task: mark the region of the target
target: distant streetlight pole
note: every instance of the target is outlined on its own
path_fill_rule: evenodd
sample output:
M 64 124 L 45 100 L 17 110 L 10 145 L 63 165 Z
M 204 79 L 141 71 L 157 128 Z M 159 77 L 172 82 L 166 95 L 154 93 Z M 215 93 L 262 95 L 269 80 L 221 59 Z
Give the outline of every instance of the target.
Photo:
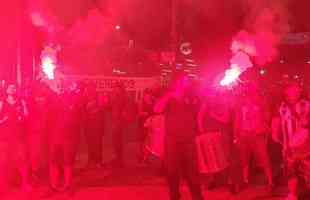
M 178 11 L 179 4 L 179 0 L 172 0 L 172 5 L 171 22 L 171 31 L 170 35 L 171 39 L 171 51 L 172 51 L 174 55 L 174 59 L 172 63 L 173 70 L 175 69 L 176 63 L 175 61 L 177 53 L 178 35 L 177 25 Z
M 21 50 L 22 46 L 21 38 L 22 26 L 22 2 L 20 1 L 18 1 L 17 22 L 17 41 L 16 58 L 16 79 L 18 86 L 21 86 L 22 80 L 21 66 L 22 58 L 22 54 Z

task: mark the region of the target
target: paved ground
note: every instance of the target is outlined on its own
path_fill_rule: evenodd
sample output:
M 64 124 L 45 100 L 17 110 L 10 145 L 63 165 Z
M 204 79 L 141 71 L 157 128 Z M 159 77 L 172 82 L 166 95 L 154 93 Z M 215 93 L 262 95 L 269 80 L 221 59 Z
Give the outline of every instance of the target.
M 165 180 L 152 170 L 157 163 L 152 163 L 151 167 L 143 167 L 137 165 L 137 157 L 138 147 L 137 143 L 133 142 L 126 145 L 126 168 L 121 170 L 109 169 L 101 169 L 89 171 L 84 171 L 78 170 L 76 179 L 77 190 L 73 198 L 68 198 L 68 196 L 61 194 L 57 195 L 52 198 L 48 198 L 51 200 L 64 200 L 68 199 L 81 200 L 160 200 L 168 200 L 168 193 Z M 262 184 L 263 180 L 259 175 L 256 181 L 257 185 L 252 186 L 235 196 L 231 195 L 227 189 L 223 187 L 212 191 L 204 191 L 205 199 L 208 200 L 282 200 L 285 193 L 286 195 L 285 187 L 279 188 L 274 197 L 266 193 Z M 22 193 L 16 190 L 10 192 L 6 197 L 0 197 L 0 200 L 39 200 L 41 195 L 47 188 L 40 188 L 31 193 Z M 84 150 L 82 150 L 77 159 L 77 167 L 80 168 L 86 165 L 87 157 Z M 113 152 L 110 144 L 106 144 L 104 151 L 105 161 L 113 158 Z M 182 187 L 183 200 L 191 200 L 187 187 Z M 110 141 L 109 139 L 104 141 Z
M 135 200 L 163 200 L 168 199 L 167 187 L 163 178 L 153 173 L 148 169 L 144 168 L 134 168 L 128 169 L 110 171 L 104 170 L 98 170 L 79 172 L 79 176 L 76 180 L 76 184 L 78 187 L 74 197 L 70 198 L 62 193 L 48 199 L 55 200 L 63 200 L 67 199 L 84 200 L 122 200 L 126 199 Z M 273 196 L 265 192 L 265 188 L 261 185 L 254 185 L 236 195 L 231 195 L 227 189 L 223 187 L 212 191 L 204 191 L 204 193 L 206 200 L 264 200 L 262 199 L 271 200 L 279 200 L 284 198 L 280 196 L 286 193 L 285 190 L 278 189 Z M 27 194 L 16 191 L 13 191 L 8 195 L 0 200 L 35 200 L 44 199 L 39 197 L 45 189 L 41 188 L 36 191 Z M 190 196 L 187 188 L 183 186 L 182 189 L 183 200 L 190 200 Z
M 76 193 L 75 197 L 69 198 L 64 195 L 59 195 L 49 199 L 53 200 L 64 200 L 68 199 L 83 200 L 122 200 L 126 199 L 131 200 L 163 200 L 168 199 L 165 187 L 147 186 L 127 186 L 125 187 L 97 188 L 85 188 L 80 191 Z M 285 199 L 278 197 L 269 197 L 259 193 L 263 190 L 259 189 L 245 191 L 239 195 L 235 196 L 231 196 L 226 190 L 220 189 L 216 191 L 212 192 L 205 192 L 205 199 L 208 200 L 271 200 L 276 200 Z M 22 200 L 26 199 L 33 200 L 41 199 L 35 194 L 29 195 L 21 194 L 17 192 L 6 197 L 2 200 Z M 182 200 L 190 200 L 190 198 L 187 192 L 188 191 L 184 191 Z

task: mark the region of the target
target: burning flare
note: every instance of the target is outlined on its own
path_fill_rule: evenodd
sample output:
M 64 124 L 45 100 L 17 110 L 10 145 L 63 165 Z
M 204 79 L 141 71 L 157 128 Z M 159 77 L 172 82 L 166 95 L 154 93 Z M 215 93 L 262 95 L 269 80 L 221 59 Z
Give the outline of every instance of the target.
M 239 79 L 239 77 L 241 73 L 239 66 L 235 65 L 232 65 L 230 69 L 226 70 L 225 75 L 225 77 L 221 80 L 220 85 L 223 86 L 228 86 L 232 84 Z
M 46 75 L 47 79 L 51 80 L 54 79 L 54 72 L 56 68 L 57 58 L 57 53 L 59 49 L 59 47 L 54 47 L 50 45 L 44 48 L 41 53 L 41 61 L 42 65 L 41 65 L 43 73 Z
M 54 71 L 56 67 L 53 60 L 49 57 L 46 57 L 42 59 L 42 70 L 46 76 L 49 80 L 54 79 Z
M 236 38 L 233 41 L 231 45 L 231 49 L 233 56 L 230 61 L 230 68 L 226 70 L 224 78 L 220 81 L 220 85 L 223 86 L 227 86 L 231 85 L 235 83 L 239 80 L 239 76 L 248 69 L 254 66 L 250 58 L 250 56 L 255 56 L 256 52 L 255 44 L 254 43 L 249 36 L 247 32 L 240 32 Z

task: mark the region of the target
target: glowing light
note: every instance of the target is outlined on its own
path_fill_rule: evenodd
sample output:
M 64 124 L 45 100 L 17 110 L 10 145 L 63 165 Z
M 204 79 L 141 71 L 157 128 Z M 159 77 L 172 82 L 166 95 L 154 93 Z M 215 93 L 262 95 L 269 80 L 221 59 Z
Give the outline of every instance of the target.
M 238 80 L 241 73 L 241 72 L 238 66 L 232 66 L 232 68 L 227 70 L 226 69 L 225 76 L 221 81 L 220 84 L 222 86 L 228 86 L 232 84 Z
M 248 37 L 247 33 L 240 33 L 238 37 L 233 40 L 231 46 L 231 51 L 233 55 L 231 59 L 230 60 L 230 68 L 226 70 L 224 78 L 220 81 L 220 85 L 223 86 L 227 86 L 231 85 L 235 83 L 239 80 L 239 76 L 248 69 L 254 66 L 253 65 L 250 55 L 251 56 L 256 55 L 256 51 L 254 43 L 251 39 L 252 38 Z
M 54 71 L 56 67 L 52 58 L 48 57 L 44 57 L 42 60 L 42 70 L 47 77 L 47 78 L 51 80 L 52 79 L 54 79 Z
M 260 71 L 261 76 L 262 75 L 266 74 L 266 70 L 262 69 Z
M 120 25 L 116 25 L 115 28 L 116 30 L 120 30 L 121 26 L 120 28 Z
M 54 72 L 56 68 L 57 58 L 57 53 L 60 49 L 60 47 L 59 46 L 55 46 L 51 44 L 47 45 L 41 52 L 41 65 L 42 71 L 47 79 L 50 80 L 54 79 Z
M 40 27 L 43 27 L 46 23 L 42 16 L 38 13 L 34 12 L 30 14 L 30 17 L 33 25 Z

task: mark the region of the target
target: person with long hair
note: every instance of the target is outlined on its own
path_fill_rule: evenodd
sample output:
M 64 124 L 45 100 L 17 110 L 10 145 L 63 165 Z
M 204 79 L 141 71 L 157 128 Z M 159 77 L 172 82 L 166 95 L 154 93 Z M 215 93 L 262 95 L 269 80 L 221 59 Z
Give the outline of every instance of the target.
M 31 190 L 31 187 L 29 177 L 29 168 L 27 156 L 26 151 L 26 141 L 25 124 L 25 120 L 28 115 L 28 110 L 26 104 L 26 102 L 18 97 L 16 84 L 12 83 L 9 83 L 6 88 L 6 95 L 3 100 L 0 101 L 0 117 L 1 133 L 0 140 L 3 145 L 2 153 L 5 158 L 1 158 L 1 179 L 7 181 L 7 170 L 11 168 L 13 164 L 16 165 L 19 171 L 21 177 L 22 187 L 23 190 L 27 191 Z

